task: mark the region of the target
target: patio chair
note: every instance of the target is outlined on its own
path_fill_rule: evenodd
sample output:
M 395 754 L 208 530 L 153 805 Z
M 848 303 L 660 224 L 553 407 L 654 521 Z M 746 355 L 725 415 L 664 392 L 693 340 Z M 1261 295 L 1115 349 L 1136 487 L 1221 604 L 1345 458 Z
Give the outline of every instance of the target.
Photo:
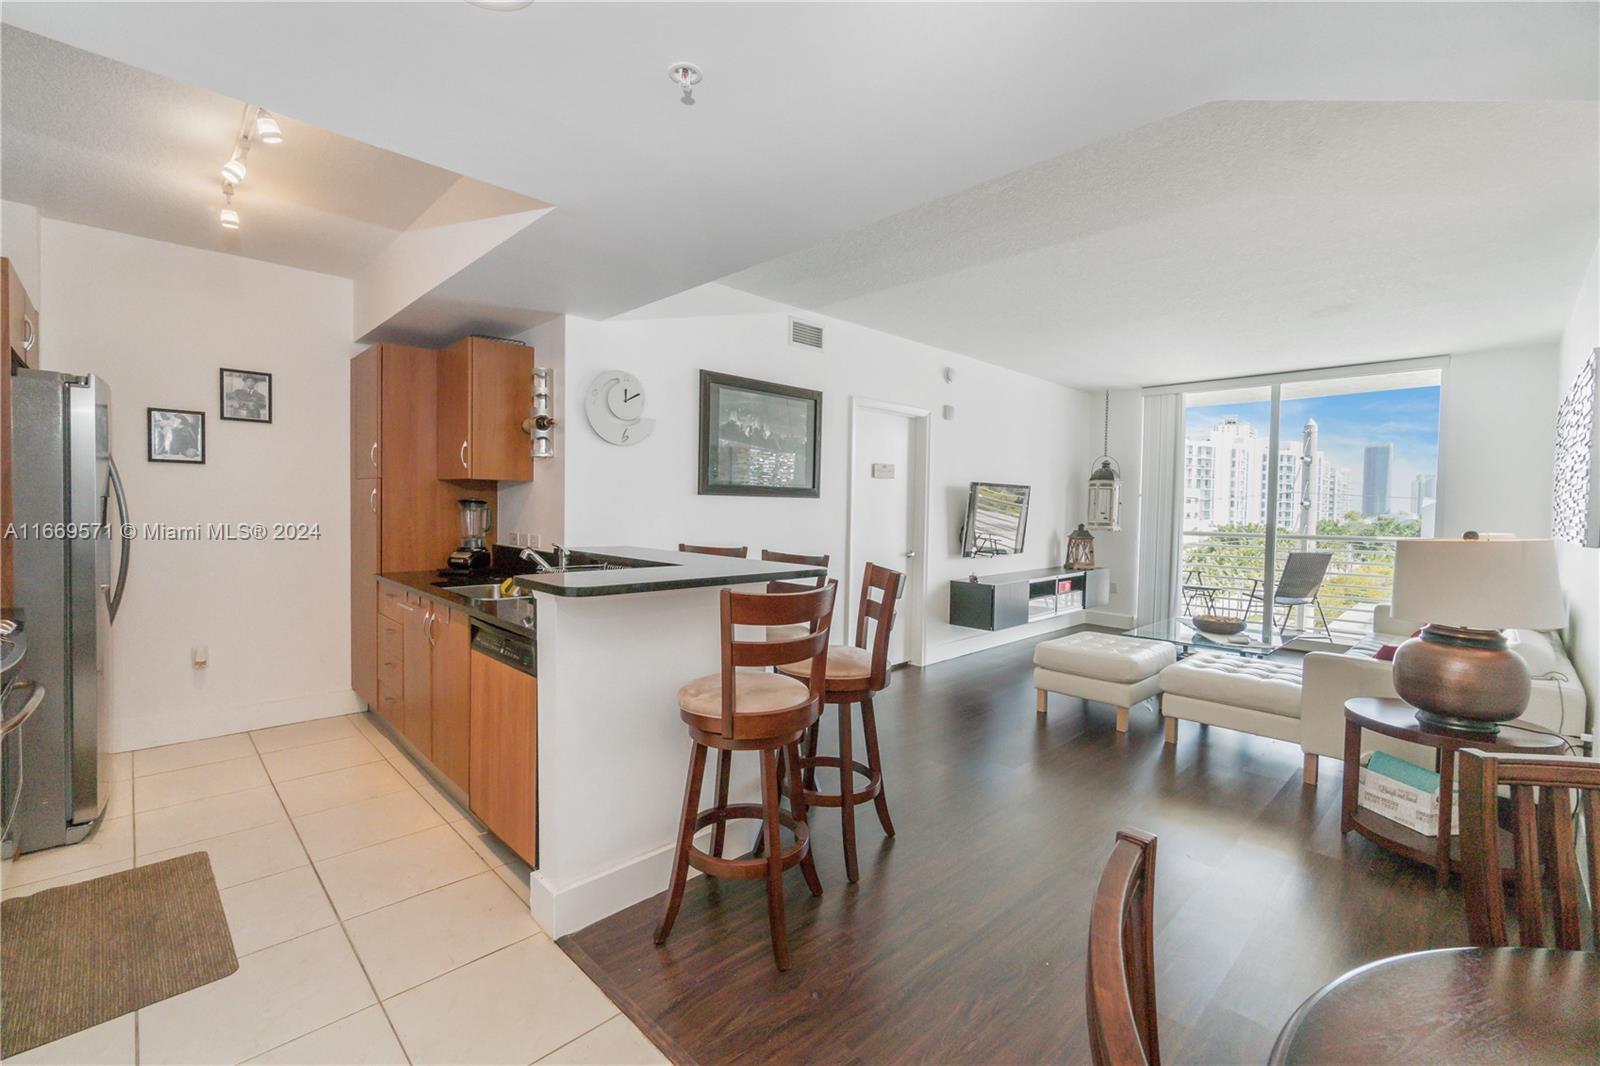
M 1325 635 L 1332 641 L 1331 629 L 1319 599 L 1319 592 L 1333 557 L 1332 552 L 1291 552 L 1280 575 L 1273 597 L 1274 626 L 1281 631 L 1294 608 L 1314 606 Z M 1255 579 L 1247 600 L 1247 606 L 1261 600 L 1260 579 Z M 1282 624 L 1276 619 L 1277 607 L 1284 608 Z
M 1207 613 L 1216 613 L 1216 595 L 1223 590 L 1218 586 L 1206 584 L 1202 570 L 1196 568 L 1185 571 L 1181 590 L 1184 615 L 1191 615 L 1195 613 L 1195 603 L 1203 604 Z

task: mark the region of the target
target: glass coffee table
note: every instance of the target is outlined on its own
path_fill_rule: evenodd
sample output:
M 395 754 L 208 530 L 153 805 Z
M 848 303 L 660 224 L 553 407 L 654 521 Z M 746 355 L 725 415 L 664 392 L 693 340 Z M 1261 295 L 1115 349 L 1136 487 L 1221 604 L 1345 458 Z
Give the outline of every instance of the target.
M 1169 642 L 1177 646 L 1180 658 L 1192 653 L 1215 651 L 1231 653 L 1249 657 L 1264 658 L 1285 647 L 1300 635 L 1295 631 L 1275 631 L 1271 642 L 1261 641 L 1259 625 L 1253 624 L 1234 637 L 1215 636 L 1203 633 L 1193 627 L 1188 618 L 1180 616 L 1152 623 L 1126 631 L 1125 636 Z

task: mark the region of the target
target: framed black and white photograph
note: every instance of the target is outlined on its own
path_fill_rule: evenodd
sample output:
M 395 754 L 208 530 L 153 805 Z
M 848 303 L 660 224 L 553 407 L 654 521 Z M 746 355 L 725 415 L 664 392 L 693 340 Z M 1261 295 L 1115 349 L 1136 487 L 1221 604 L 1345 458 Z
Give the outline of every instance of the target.
M 205 414 L 199 411 L 147 408 L 148 461 L 154 462 L 205 463 Z
M 701 370 L 699 494 L 818 498 L 822 392 Z
M 265 372 L 227 368 L 220 368 L 220 417 L 225 420 L 265 423 L 272 423 L 272 375 Z

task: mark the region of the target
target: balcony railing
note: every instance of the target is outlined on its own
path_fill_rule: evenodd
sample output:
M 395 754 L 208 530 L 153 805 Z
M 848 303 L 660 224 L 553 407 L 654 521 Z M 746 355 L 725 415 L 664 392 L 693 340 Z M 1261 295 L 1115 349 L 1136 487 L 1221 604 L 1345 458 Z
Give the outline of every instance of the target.
M 1318 593 L 1335 643 L 1352 644 L 1372 633 L 1373 606 L 1391 600 L 1397 539 L 1390 537 L 1301 535 L 1281 532 L 1277 534 L 1276 567 L 1280 575 L 1291 551 L 1328 551 L 1334 555 Z M 1266 541 L 1265 533 L 1186 531 L 1182 535 L 1182 586 L 1180 608 L 1182 614 L 1205 610 L 1212 602 L 1222 614 L 1245 612 L 1254 624 L 1262 619 L 1262 603 L 1246 604 L 1253 585 L 1263 576 Z M 1323 635 L 1314 607 L 1292 610 L 1286 627 L 1312 638 Z M 1276 618 L 1284 618 L 1280 607 Z

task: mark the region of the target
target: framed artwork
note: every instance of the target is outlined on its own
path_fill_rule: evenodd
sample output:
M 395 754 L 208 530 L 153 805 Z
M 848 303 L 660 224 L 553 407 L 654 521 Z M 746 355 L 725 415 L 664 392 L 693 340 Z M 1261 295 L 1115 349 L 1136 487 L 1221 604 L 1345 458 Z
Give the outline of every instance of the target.
M 1595 362 L 1600 355 L 1598 348 L 1581 366 L 1558 409 L 1552 515 L 1552 534 L 1555 540 L 1586 547 L 1600 547 L 1600 501 L 1596 495 L 1596 476 L 1600 461 L 1600 380 Z
M 148 461 L 204 464 L 205 460 L 205 414 L 199 411 L 147 408 L 147 423 Z
M 701 374 L 699 465 L 698 494 L 812 498 L 819 497 L 821 392 L 703 370 Z
M 221 368 L 219 373 L 220 417 L 225 420 L 265 423 L 272 423 L 272 374 L 264 372 L 226 368 Z

